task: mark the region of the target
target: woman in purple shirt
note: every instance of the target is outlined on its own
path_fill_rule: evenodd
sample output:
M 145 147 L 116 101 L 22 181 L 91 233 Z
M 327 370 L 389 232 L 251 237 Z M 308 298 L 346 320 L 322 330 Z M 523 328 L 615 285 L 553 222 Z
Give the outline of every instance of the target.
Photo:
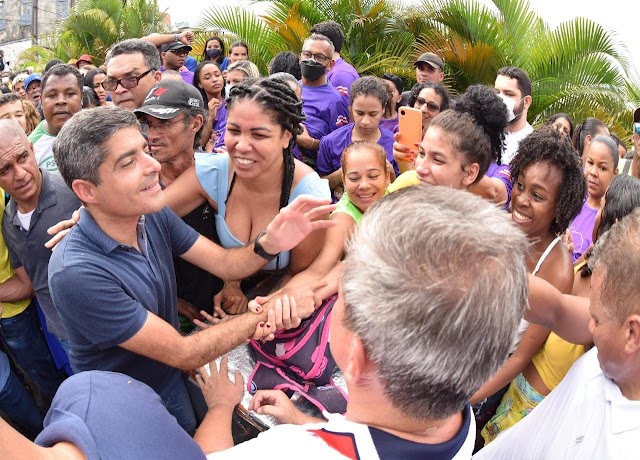
M 317 158 L 316 171 L 323 177 L 329 180 L 329 184 L 336 201 L 342 196 L 343 192 L 341 162 L 342 151 L 349 145 L 356 141 L 367 141 L 374 142 L 382 146 L 386 150 L 388 160 L 394 168 L 395 174 L 400 173 L 393 157 L 393 133 L 379 126 L 386 106 L 389 100 L 389 93 L 385 83 L 375 76 L 366 76 L 355 81 L 351 88 L 350 97 L 354 122 L 339 128 L 321 139 Z
M 226 124 L 227 115 L 226 104 L 224 94 L 224 87 L 225 83 L 221 67 L 215 61 L 203 61 L 197 67 L 194 76 L 193 84 L 201 93 L 203 100 L 207 102 L 209 113 L 209 119 L 203 130 L 202 137 L 202 148 L 206 151 L 211 152 L 219 137 L 224 131 Z

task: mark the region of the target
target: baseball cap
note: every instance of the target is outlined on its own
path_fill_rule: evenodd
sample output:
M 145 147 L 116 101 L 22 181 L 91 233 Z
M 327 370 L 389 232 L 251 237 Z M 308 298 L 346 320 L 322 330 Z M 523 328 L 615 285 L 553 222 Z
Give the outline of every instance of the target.
M 87 54 L 83 54 L 77 59 L 76 64 L 81 61 L 85 61 L 91 63 L 91 57 Z
M 633 119 L 634 123 L 639 123 L 640 121 L 640 107 L 638 107 L 634 112 L 634 117 Z
M 174 42 L 167 43 L 161 46 L 161 52 L 173 51 L 175 50 L 182 49 L 186 49 L 189 53 L 192 49 L 192 47 L 183 43 L 179 41 L 172 41 Z
M 34 81 L 38 81 L 41 82 L 42 78 L 40 74 L 34 73 L 30 75 L 24 80 L 24 89 L 26 90 L 30 84 L 34 82 Z
M 417 66 L 421 62 L 426 63 L 433 67 L 436 67 L 440 69 L 444 69 L 444 64 L 441 58 L 435 54 L 430 52 L 421 54 L 418 59 L 415 61 L 414 66 Z
M 193 85 L 188 85 L 182 81 L 172 80 L 161 80 L 152 88 L 146 97 L 141 107 L 133 111 L 138 117 L 143 114 L 147 114 L 157 118 L 165 120 L 173 118 L 188 108 L 193 107 L 203 109 L 204 103 L 200 93 Z

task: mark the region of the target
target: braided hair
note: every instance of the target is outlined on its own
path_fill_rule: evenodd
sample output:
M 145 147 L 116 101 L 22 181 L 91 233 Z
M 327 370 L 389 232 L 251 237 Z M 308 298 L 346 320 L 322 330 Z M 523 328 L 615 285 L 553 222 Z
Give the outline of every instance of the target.
M 287 83 L 276 79 L 259 79 L 255 80 L 248 80 L 231 88 L 227 103 L 229 111 L 237 101 L 244 100 L 253 101 L 261 105 L 264 110 L 272 115 L 273 121 L 283 129 L 292 134 L 288 145 L 283 151 L 284 173 L 282 183 L 279 208 L 287 206 L 291 192 L 295 169 L 295 163 L 292 148 L 296 141 L 297 136 L 303 132 L 301 124 L 306 118 L 302 111 L 302 102 L 297 99 L 296 95 Z

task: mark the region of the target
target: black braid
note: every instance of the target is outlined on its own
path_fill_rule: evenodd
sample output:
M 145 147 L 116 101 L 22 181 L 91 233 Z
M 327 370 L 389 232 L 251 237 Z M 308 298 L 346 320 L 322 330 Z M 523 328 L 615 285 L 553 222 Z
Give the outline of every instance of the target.
M 250 99 L 260 103 L 263 107 L 274 115 L 276 123 L 280 125 L 283 129 L 291 133 L 291 138 L 289 144 L 283 151 L 283 158 L 284 170 L 279 207 L 283 208 L 288 204 L 295 171 L 295 163 L 292 148 L 296 141 L 297 135 L 303 132 L 301 124 L 306 118 L 302 111 L 302 102 L 298 100 L 295 94 L 288 84 L 281 81 L 268 79 L 260 79 L 256 80 L 247 80 L 243 84 L 232 87 L 226 104 L 230 108 L 234 102 L 243 99 Z

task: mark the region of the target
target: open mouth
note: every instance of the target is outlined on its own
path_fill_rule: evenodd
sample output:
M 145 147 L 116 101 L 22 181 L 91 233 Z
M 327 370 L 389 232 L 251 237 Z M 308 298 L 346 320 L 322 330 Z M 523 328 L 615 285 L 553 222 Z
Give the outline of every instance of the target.
M 531 221 L 531 217 L 529 217 L 519 212 L 515 209 L 513 209 L 512 212 L 512 218 L 517 222 L 523 223 Z
M 235 157 L 235 161 L 240 165 L 245 166 L 250 166 L 254 164 L 255 162 L 256 161 L 244 158 L 239 157 Z

